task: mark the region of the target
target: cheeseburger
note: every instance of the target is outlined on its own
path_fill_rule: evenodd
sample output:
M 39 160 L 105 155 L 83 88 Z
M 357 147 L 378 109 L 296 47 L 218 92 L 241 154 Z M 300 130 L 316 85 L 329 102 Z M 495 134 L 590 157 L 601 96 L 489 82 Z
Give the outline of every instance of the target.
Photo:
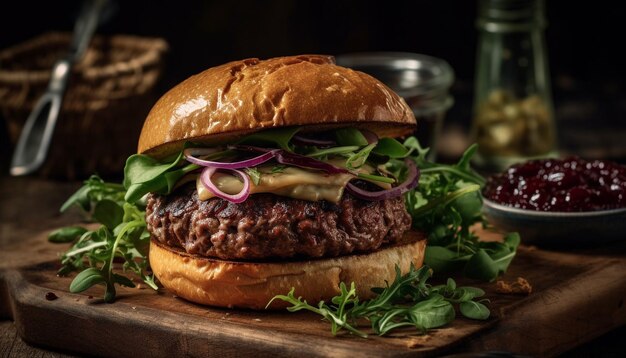
M 393 138 L 412 134 L 416 122 L 411 110 L 402 99 L 382 83 L 366 74 L 335 65 L 333 57 L 306 55 L 265 60 L 247 59 L 212 68 L 186 80 L 166 93 L 155 105 L 146 119 L 138 142 L 138 154 L 161 163 L 176 156 L 173 166 L 188 168 L 168 178 L 169 188 L 146 195 L 146 224 L 151 237 L 149 259 L 151 268 L 163 286 L 178 296 L 197 303 L 226 307 L 264 308 L 276 294 L 285 294 L 295 287 L 295 294 L 312 303 L 338 295 L 340 282 L 356 283 L 358 297 L 365 299 L 372 296 L 370 289 L 394 280 L 396 265 L 404 274 L 411 265 L 421 266 L 425 247 L 423 236 L 411 230 L 411 219 L 405 208 L 403 194 L 417 185 L 419 173 L 412 162 L 407 161 L 401 177 L 394 177 L 386 168 L 389 161 L 402 162 L 406 149 Z

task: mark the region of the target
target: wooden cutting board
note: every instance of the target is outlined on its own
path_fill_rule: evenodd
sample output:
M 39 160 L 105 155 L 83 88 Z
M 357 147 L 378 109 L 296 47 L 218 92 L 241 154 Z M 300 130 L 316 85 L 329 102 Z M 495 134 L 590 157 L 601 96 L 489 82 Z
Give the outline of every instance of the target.
M 491 301 L 492 318 L 485 322 L 457 318 L 450 326 L 421 335 L 413 330 L 406 330 L 389 336 L 364 339 L 344 334 L 332 337 L 328 323 L 307 312 L 296 313 L 218 309 L 200 306 L 177 298 L 165 290 L 156 292 L 148 288 L 120 289 L 117 302 L 110 304 L 102 303 L 102 287 L 93 288 L 82 294 L 70 294 L 68 289 L 71 278 L 55 276 L 59 266 L 54 257 L 66 247 L 47 243 L 43 233 L 23 247 L 16 245 L 0 256 L 4 259 L 0 264 L 0 316 L 13 319 L 22 338 L 29 343 L 81 353 L 109 356 L 141 356 L 160 357 L 185 356 L 297 356 L 301 357 L 352 356 L 400 357 L 405 356 L 433 356 L 459 350 L 484 351 L 489 350 L 508 351 L 532 355 L 556 355 L 626 323 L 626 261 L 622 259 L 591 257 L 556 253 L 521 247 L 518 254 L 504 280 L 513 281 L 519 276 L 526 278 L 533 286 L 533 293 L 527 297 L 495 293 L 495 284 L 480 284 L 459 279 L 459 283 L 482 287 Z M 50 301 L 52 294 L 58 298 Z

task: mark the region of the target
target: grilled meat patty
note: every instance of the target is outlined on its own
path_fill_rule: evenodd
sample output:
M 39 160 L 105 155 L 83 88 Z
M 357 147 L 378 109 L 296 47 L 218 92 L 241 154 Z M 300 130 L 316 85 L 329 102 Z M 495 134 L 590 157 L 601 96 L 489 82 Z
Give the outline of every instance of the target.
M 268 194 L 253 194 L 243 203 L 235 204 L 219 198 L 200 201 L 194 185 L 188 185 L 166 196 L 150 194 L 147 201 L 146 219 L 149 232 L 159 241 L 168 245 L 181 248 L 191 254 L 222 259 L 249 260 L 280 258 L 312 258 L 340 256 L 353 253 L 373 251 L 386 244 L 392 244 L 401 239 L 403 235 L 411 226 L 411 219 L 407 211 L 402 197 L 375 202 L 358 199 L 346 193 L 337 205 L 323 200 L 315 202 Z

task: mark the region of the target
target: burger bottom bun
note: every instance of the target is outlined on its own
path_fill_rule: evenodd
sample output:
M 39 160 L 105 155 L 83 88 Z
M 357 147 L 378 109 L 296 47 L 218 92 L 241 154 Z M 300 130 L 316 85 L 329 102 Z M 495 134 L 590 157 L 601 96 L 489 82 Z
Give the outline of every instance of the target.
M 398 266 L 403 274 L 408 272 L 411 264 L 421 268 L 423 262 L 426 240 L 422 233 L 409 230 L 399 244 L 385 247 L 375 252 L 338 257 L 301 261 L 244 262 L 228 261 L 195 256 L 152 240 L 149 255 L 151 268 L 163 286 L 176 295 L 192 302 L 219 307 L 237 308 L 263 309 L 275 295 L 286 294 L 295 287 L 295 296 L 314 304 L 322 300 L 327 300 L 340 293 L 340 282 L 355 283 L 357 294 L 360 299 L 367 299 L 375 295 L 369 290 L 373 287 L 385 287 L 385 281 L 392 283 L 395 278 L 395 266 Z M 286 303 L 280 300 L 275 300 L 270 307 L 275 309 L 286 307 Z

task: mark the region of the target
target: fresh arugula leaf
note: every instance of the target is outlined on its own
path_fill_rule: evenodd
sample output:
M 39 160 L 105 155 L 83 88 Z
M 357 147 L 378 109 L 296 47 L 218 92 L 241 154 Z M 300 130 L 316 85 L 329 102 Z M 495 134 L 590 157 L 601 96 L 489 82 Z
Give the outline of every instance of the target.
M 112 276 L 113 277 L 113 281 L 118 284 L 126 287 L 130 287 L 133 288 L 137 286 L 128 278 L 124 276 L 119 275 L 114 273 Z
M 431 166 L 431 164 L 426 158 L 430 148 L 423 148 L 420 144 L 416 137 L 412 136 L 406 139 L 403 144 L 408 149 L 413 153 L 417 153 L 412 156 L 419 168 Z
M 90 205 L 89 207 L 90 202 L 88 196 L 89 192 L 92 188 L 90 186 L 84 185 L 64 202 L 60 209 L 61 212 L 65 212 L 67 209 L 73 205 L 77 205 L 81 207 L 85 211 L 90 211 Z
M 347 313 L 344 312 L 346 305 L 359 303 L 356 299 L 356 290 L 353 282 L 349 291 L 342 281 L 340 285 L 341 294 L 333 298 L 332 302 L 341 307 L 327 305 L 324 301 L 320 301 L 317 307 L 308 304 L 306 300 L 301 300 L 301 297 L 295 298 L 295 288 L 292 288 L 287 295 L 277 295 L 270 300 L 265 308 L 269 307 L 274 300 L 280 299 L 293 305 L 286 309 L 290 312 L 296 312 L 302 310 L 307 310 L 322 316 L 325 319 L 331 323 L 331 331 L 333 335 L 337 334 L 339 330 L 344 329 L 358 336 L 365 338 L 367 335 L 353 326 L 348 320 Z
M 124 176 L 123 185 L 127 190 L 131 185 L 149 182 L 160 176 L 179 163 L 183 156 L 182 150 L 177 157 L 172 161 L 163 163 L 149 156 L 141 154 L 136 154 L 132 155 L 127 159 L 124 171 Z
M 472 224 L 478 222 L 482 219 L 481 211 L 482 207 L 482 200 L 479 192 L 480 188 L 473 184 L 462 182 L 457 185 L 460 189 L 467 188 L 471 192 L 467 192 L 454 200 L 451 204 L 461 217 L 464 223 Z
M 105 279 L 101 271 L 95 268 L 87 268 L 78 274 L 73 280 L 70 285 L 70 292 L 74 293 L 78 293 L 84 291 L 89 288 L 97 284 L 105 284 Z
M 161 177 L 157 180 L 151 181 L 143 183 L 132 184 L 128 187 L 125 195 L 125 199 L 127 202 L 134 203 L 138 202 L 141 199 L 147 194 L 151 192 L 159 193 L 160 192 L 167 188 L 167 182 L 164 177 Z
M 406 209 L 413 218 L 413 227 L 429 234 L 429 244 L 426 250 L 425 263 L 433 267 L 436 273 L 450 271 L 462 270 L 468 276 L 488 281 L 494 280 L 497 276 L 505 272 L 515 255 L 517 247 L 514 235 L 508 239 L 510 244 L 504 243 L 482 243 L 470 229 L 474 225 L 484 221 L 481 211 L 482 203 L 480 189 L 486 181 L 470 167 L 470 161 L 477 149 L 476 145 L 470 146 L 455 165 L 439 164 L 426 160 L 428 149 L 422 148 L 416 138 L 410 136 L 403 145 L 411 150 L 409 157 L 418 165 L 421 174 L 417 188 L 405 194 Z M 392 158 L 386 168 L 397 177 L 403 175 L 403 167 L 401 161 Z
M 484 320 L 488 318 L 490 314 L 489 310 L 483 303 L 473 301 L 468 301 L 460 302 L 459 306 L 460 312 L 466 317 L 471 319 L 480 320 Z
M 360 302 L 356 294 L 356 288 L 353 282 L 348 290 L 343 281 L 340 285 L 340 294 L 332 298 L 330 305 L 321 300 L 316 308 L 300 298 L 296 298 L 294 288 L 286 295 L 277 295 L 268 303 L 268 307 L 275 300 L 280 299 L 292 305 L 286 309 L 291 312 L 302 310 L 307 310 L 320 315 L 331 324 L 331 331 L 333 336 L 343 329 L 360 337 L 366 338 L 367 334 L 358 328 L 358 322 L 365 320 L 370 322 L 372 331 L 379 335 L 384 335 L 402 327 L 413 327 L 422 332 L 449 324 L 455 317 L 455 312 L 453 304 L 458 304 L 463 315 L 470 318 L 486 320 L 490 314 L 487 307 L 481 303 L 473 300 L 484 295 L 484 291 L 477 288 L 467 287 L 456 287 L 454 280 L 449 279 L 446 285 L 432 287 L 426 283 L 432 272 L 429 267 L 425 266 L 417 269 L 412 265 L 406 274 L 402 275 L 399 269 L 396 265 L 396 276 L 393 283 L 383 288 L 372 288 L 377 296 L 371 300 Z
M 456 169 L 457 167 L 460 171 L 467 172 L 473 172 L 472 168 L 471 167 L 471 159 L 474 155 L 476 152 L 478 148 L 478 144 L 474 143 L 464 151 L 464 152 L 456 165 Z
M 316 150 L 307 154 L 307 156 L 312 157 L 322 157 L 331 155 L 354 154 L 355 151 L 359 150 L 360 147 L 356 146 L 341 146 L 337 147 L 326 148 L 320 150 Z
M 391 184 L 395 183 L 396 181 L 395 179 L 378 175 L 369 174 L 363 173 L 357 173 L 357 177 L 367 180 L 381 182 Z
M 97 221 L 101 223 L 111 230 L 112 230 L 123 221 L 124 211 L 121 206 L 114 201 L 108 199 L 104 199 L 97 202 L 94 207 L 93 218 Z
M 433 269 L 434 272 L 449 272 L 458 270 L 464 266 L 464 262 L 460 260 L 457 253 L 445 247 L 432 245 L 427 245 L 425 255 L 424 263 Z
M 337 144 L 341 146 L 355 146 L 360 147 L 367 146 L 368 142 L 364 135 L 356 128 L 344 128 L 335 130 L 334 134 L 336 139 Z
M 252 181 L 255 185 L 259 185 L 260 179 L 262 174 L 258 169 L 254 168 L 246 168 L 245 170 L 246 172 L 249 176 Z
M 265 130 L 248 135 L 237 142 L 237 144 L 242 144 L 263 146 L 272 147 L 277 147 L 291 152 L 293 149 L 290 143 L 292 137 L 303 127 L 290 127 L 274 129 Z
M 462 296 L 458 299 L 461 301 L 466 301 L 474 298 L 481 297 L 485 295 L 485 291 L 479 288 L 471 287 L 461 287 L 457 289 L 462 292 Z
M 346 164 L 347 169 L 351 170 L 355 170 L 359 168 L 365 164 L 369 155 L 372 150 L 376 146 L 376 142 L 366 146 L 356 153 L 352 155 L 347 159 Z
M 107 183 L 97 176 L 94 175 L 85 181 L 83 186 L 76 191 L 61 207 L 60 211 L 63 212 L 74 206 L 80 207 L 84 212 L 89 213 L 92 208 L 92 203 L 98 201 L 103 198 L 107 198 L 116 202 L 121 203 L 124 201 L 123 185 L 115 183 Z
M 444 326 L 454 320 L 455 316 L 454 308 L 451 303 L 445 300 L 442 296 L 435 294 L 427 300 L 416 304 L 408 310 L 411 322 L 417 326 L 427 330 L 428 329 Z
M 183 155 L 182 150 L 177 157 L 172 160 L 163 163 L 145 155 L 138 154 L 128 157 L 124 171 L 125 175 L 123 183 L 126 192 L 124 198 L 128 203 L 135 203 L 148 193 L 152 192 L 162 194 L 166 194 L 170 193 L 177 181 L 186 174 L 198 168 L 196 164 L 188 164 L 181 168 L 176 169 L 176 166 L 181 162 Z
M 73 271 L 80 271 L 70 286 L 71 292 L 81 292 L 90 287 L 100 284 L 105 286 L 104 301 L 109 302 L 114 300 L 116 292 L 115 285 L 134 287 L 134 283 L 127 277 L 114 272 L 114 261 L 121 258 L 123 270 L 135 273 L 150 287 L 157 289 L 153 276 L 147 273 L 147 258 L 150 236 L 146 229 L 145 218 L 145 208 L 139 203 L 131 203 L 123 201 L 126 191 L 122 185 L 107 183 L 95 176 L 87 180 L 83 188 L 79 189 L 74 197 L 81 197 L 83 201 L 80 207 L 90 210 L 92 219 L 103 225 L 92 231 L 82 228 L 71 227 L 61 229 L 51 234 L 50 240 L 54 242 L 64 242 L 75 241 L 70 249 L 63 254 L 61 261 L 63 266 L 59 271 L 59 275 L 65 275 Z
M 411 152 L 407 147 L 396 140 L 392 138 L 380 138 L 376 146 L 373 150 L 373 154 L 374 153 L 392 158 L 404 158 Z
M 68 227 L 64 227 L 53 231 L 49 234 L 48 239 L 50 242 L 57 243 L 66 243 L 71 242 L 77 239 L 83 235 L 88 230 L 84 228 L 77 226 L 70 226 Z
M 508 233 L 504 238 L 504 244 L 508 246 L 511 251 L 516 251 L 521 242 L 521 238 L 518 232 L 513 232 L 512 233 Z
M 498 267 L 492 258 L 488 255 L 484 249 L 479 249 L 475 254 L 471 256 L 464 268 L 463 273 L 468 277 L 485 281 L 492 281 L 499 275 L 500 271 Z

